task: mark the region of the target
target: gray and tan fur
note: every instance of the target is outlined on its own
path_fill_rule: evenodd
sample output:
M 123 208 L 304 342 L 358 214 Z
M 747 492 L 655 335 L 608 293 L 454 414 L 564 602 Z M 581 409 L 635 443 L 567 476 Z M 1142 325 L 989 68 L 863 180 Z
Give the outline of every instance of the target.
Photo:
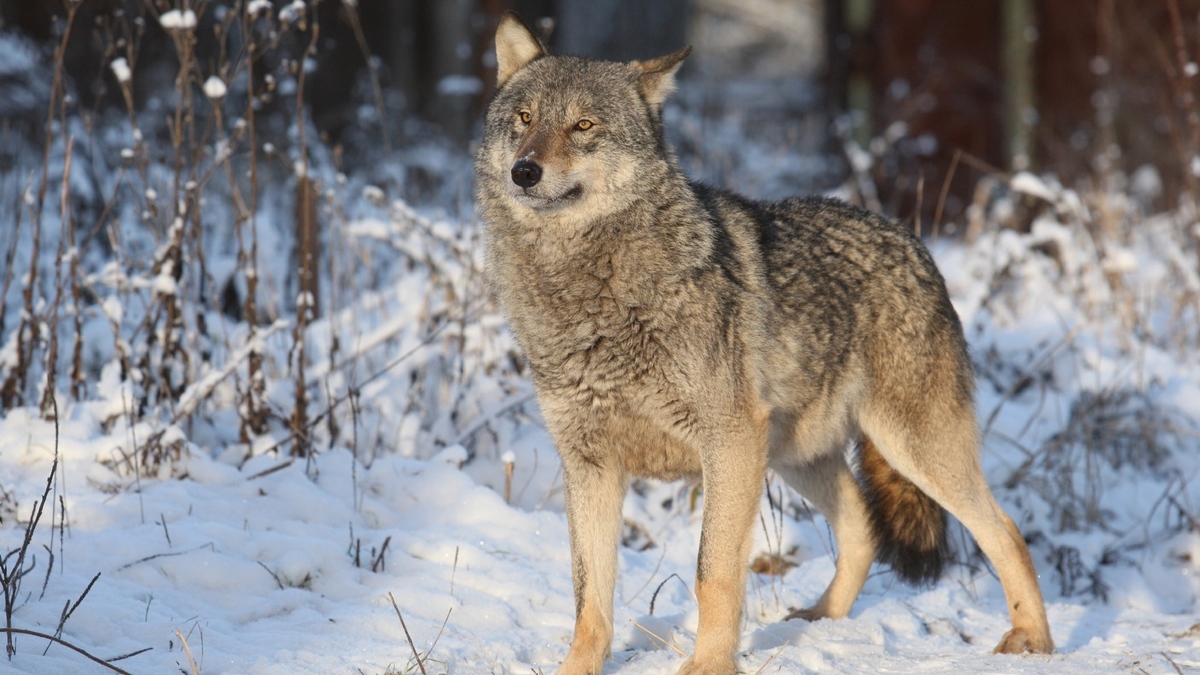
M 610 650 L 622 500 L 630 477 L 703 477 L 704 511 L 696 580 L 699 622 L 693 653 L 678 673 L 724 675 L 734 673 L 748 556 L 766 471 L 772 469 L 824 512 L 840 548 L 834 578 L 816 605 L 793 615 L 808 619 L 847 616 L 877 555 L 911 581 L 931 580 L 941 569 L 947 508 L 975 537 L 1003 582 L 1013 625 L 995 651 L 1051 653 L 1053 647 L 1034 568 L 1021 534 L 995 501 L 980 469 L 971 369 L 961 327 L 935 263 L 919 240 L 896 224 L 838 201 L 813 197 L 765 204 L 687 181 L 663 140 L 661 108 L 688 49 L 654 60 L 619 63 L 550 55 L 519 19 L 509 12 L 497 30 L 498 89 L 489 106 L 476 166 L 478 207 L 486 225 L 488 278 L 530 363 L 539 402 L 562 459 L 578 619 L 560 675 L 600 674 Z M 859 445 L 860 482 L 845 459 L 845 448 Z

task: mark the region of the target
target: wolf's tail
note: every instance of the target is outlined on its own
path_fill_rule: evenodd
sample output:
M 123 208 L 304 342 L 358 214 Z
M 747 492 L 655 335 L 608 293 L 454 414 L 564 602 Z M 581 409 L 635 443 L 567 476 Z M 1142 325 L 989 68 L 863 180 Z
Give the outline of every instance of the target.
M 864 435 L 859 444 L 860 472 L 865 491 L 871 525 L 877 546 L 877 561 L 890 565 L 905 582 L 916 585 L 931 583 L 939 578 L 950 555 L 947 533 L 947 513 L 940 505 L 887 463 L 870 439 Z

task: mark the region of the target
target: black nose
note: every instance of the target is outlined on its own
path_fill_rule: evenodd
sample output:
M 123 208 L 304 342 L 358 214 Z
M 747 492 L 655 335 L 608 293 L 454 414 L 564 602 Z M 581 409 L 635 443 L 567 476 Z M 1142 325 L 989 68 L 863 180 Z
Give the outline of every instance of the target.
M 530 188 L 537 184 L 540 180 L 542 173 L 541 167 L 537 164 L 528 160 L 519 160 L 513 166 L 511 172 L 512 179 L 515 184 L 523 188 Z

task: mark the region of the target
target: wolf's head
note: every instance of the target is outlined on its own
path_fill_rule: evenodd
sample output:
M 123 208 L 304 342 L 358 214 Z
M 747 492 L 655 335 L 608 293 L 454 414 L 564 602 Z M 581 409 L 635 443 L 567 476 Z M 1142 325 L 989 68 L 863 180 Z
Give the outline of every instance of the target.
M 502 204 L 516 215 L 535 213 L 565 216 L 567 220 L 589 220 L 619 211 L 640 198 L 655 181 L 663 181 L 673 165 L 662 137 L 662 104 L 674 86 L 674 75 L 691 47 L 657 59 L 621 63 L 551 55 L 514 12 L 502 17 L 495 38 L 499 88 L 487 108 L 484 138 L 475 163 L 479 194 L 485 208 Z

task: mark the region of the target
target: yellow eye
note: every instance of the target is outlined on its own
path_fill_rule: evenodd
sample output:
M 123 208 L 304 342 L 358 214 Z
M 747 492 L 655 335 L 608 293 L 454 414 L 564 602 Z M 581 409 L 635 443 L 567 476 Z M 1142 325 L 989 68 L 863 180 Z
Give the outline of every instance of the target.
M 575 128 L 581 131 L 585 131 L 593 127 L 594 125 L 592 121 L 587 119 L 583 119 L 578 121 Z
M 522 123 L 527 125 L 531 123 L 532 115 L 527 111 L 523 111 L 519 113 L 519 118 Z

